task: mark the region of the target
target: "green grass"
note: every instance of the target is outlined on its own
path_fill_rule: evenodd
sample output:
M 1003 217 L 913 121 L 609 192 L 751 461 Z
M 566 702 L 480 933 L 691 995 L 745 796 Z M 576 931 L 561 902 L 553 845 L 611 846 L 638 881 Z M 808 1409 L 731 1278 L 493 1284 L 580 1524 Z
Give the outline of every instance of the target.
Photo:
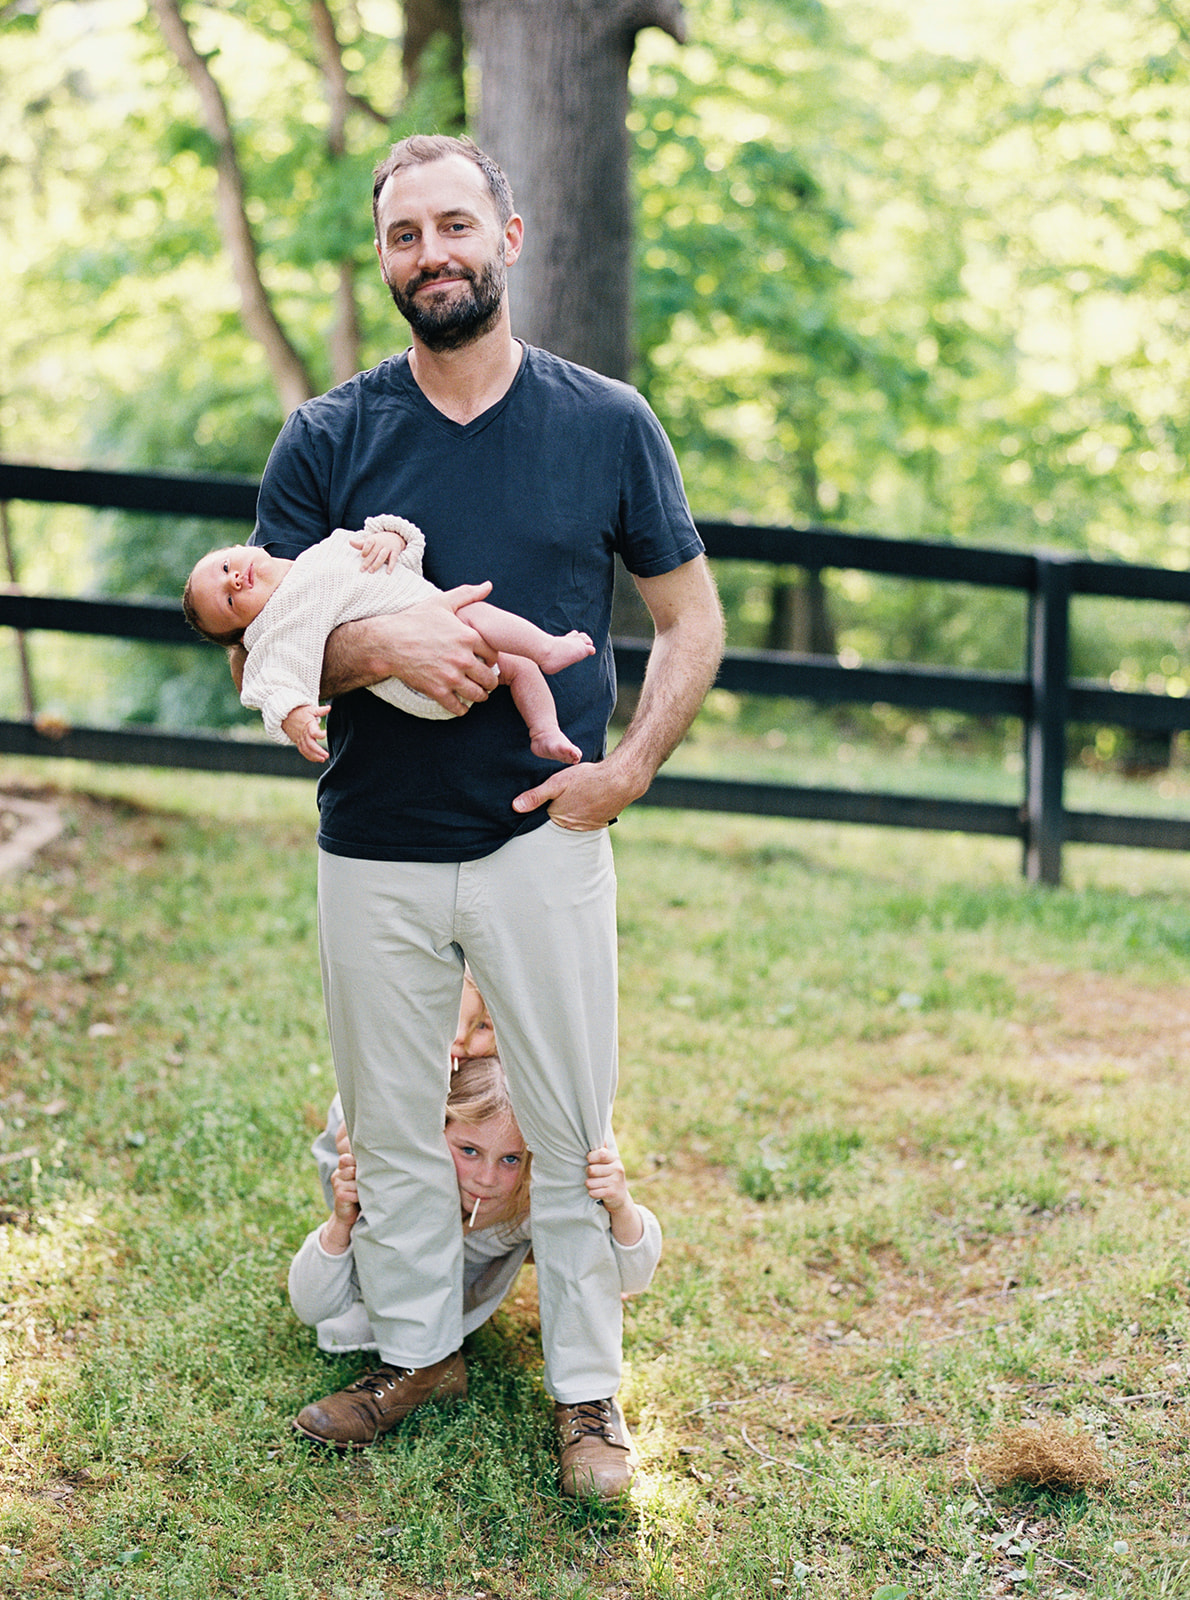
M 667 1244 L 654 1288 L 627 1308 L 625 1401 L 645 1462 L 631 1503 L 620 1511 L 570 1504 L 557 1495 L 548 1405 L 542 1390 L 531 1280 L 470 1346 L 468 1402 L 425 1412 L 360 1460 L 326 1459 L 295 1442 L 287 1421 L 303 1402 L 354 1376 L 355 1362 L 321 1356 L 286 1304 L 289 1257 L 322 1209 L 308 1144 L 332 1091 L 314 952 L 313 789 L 302 784 L 11 763 L 9 777 L 59 782 L 68 831 L 0 894 L 0 1591 L 39 1596 L 366 1600 L 411 1596 L 860 1600 L 1190 1596 L 1185 1508 L 1190 1492 L 1187 1049 L 1190 859 L 1071 847 L 1062 890 L 1029 889 L 1012 843 L 637 809 L 614 830 L 621 890 L 623 1064 L 616 1124 L 636 1190 L 660 1215 Z M 1078 1430 L 1099 1448 L 1107 1483 L 1061 1490 L 986 1479 L 979 1453 L 1021 1422 Z

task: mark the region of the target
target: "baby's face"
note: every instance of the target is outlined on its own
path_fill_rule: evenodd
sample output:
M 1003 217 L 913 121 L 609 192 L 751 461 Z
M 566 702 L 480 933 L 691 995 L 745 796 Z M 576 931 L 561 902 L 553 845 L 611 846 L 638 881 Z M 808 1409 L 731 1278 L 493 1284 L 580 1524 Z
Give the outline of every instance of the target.
M 281 579 L 275 563 L 262 549 L 242 545 L 213 552 L 201 560 L 194 569 L 190 582 L 191 597 L 200 621 L 208 631 L 218 634 L 228 634 L 245 628 L 259 614 Z

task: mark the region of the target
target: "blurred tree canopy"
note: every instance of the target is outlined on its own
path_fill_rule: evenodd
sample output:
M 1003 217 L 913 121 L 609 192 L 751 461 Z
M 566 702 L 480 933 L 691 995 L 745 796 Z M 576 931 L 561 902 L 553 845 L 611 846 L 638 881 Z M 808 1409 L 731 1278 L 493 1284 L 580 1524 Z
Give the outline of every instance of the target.
M 844 0 L 686 0 L 688 43 L 645 31 L 632 58 L 630 126 L 636 211 L 634 374 L 674 437 L 697 515 L 773 523 L 822 521 L 898 535 L 1069 549 L 1183 567 L 1190 559 L 1186 405 L 1190 363 L 1185 216 L 1190 178 L 1190 0 Z M 454 127 L 479 101 L 473 74 L 464 73 L 452 0 L 399 0 L 0 0 L 0 215 L 9 247 L 0 261 L 0 449 L 18 459 L 258 473 L 291 396 L 382 358 L 403 336 L 372 264 L 369 171 L 389 141 L 416 127 Z M 220 530 L 22 511 L 13 521 L 23 576 L 31 588 L 166 593 Z M 893 654 L 902 645 L 977 665 L 998 665 L 1016 647 L 1009 622 L 966 615 L 958 598 L 885 600 L 876 623 L 860 576 L 831 578 L 835 625 L 846 634 L 866 602 L 863 654 Z M 228 144 L 234 149 L 258 282 L 301 376 L 285 398 L 266 342 L 248 332 L 243 288 L 218 220 Z M 767 574 L 726 573 L 736 639 L 761 644 L 772 616 Z M 170 14 L 194 54 L 189 73 L 161 24 Z M 203 73 L 222 97 L 227 140 L 198 86 Z M 437 7 L 445 16 L 411 52 L 409 36 Z

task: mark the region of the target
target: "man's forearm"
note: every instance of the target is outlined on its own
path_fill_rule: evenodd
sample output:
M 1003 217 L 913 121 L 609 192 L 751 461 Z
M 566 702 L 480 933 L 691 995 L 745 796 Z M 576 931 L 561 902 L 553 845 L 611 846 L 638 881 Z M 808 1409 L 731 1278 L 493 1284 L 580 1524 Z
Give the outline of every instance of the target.
M 358 688 L 368 687 L 398 674 L 392 624 L 396 619 L 388 616 L 364 619 L 343 624 L 333 630 L 326 640 L 320 686 L 321 697 L 326 700 Z
M 655 614 L 657 628 L 637 708 L 612 757 L 637 792 L 635 798 L 644 793 L 656 772 L 684 737 L 716 676 L 723 651 L 723 621 L 717 593 L 707 568 L 701 562 L 691 574 L 687 592 L 673 608 L 659 608 Z
M 320 690 L 323 700 L 394 677 L 459 715 L 486 697 L 498 682 L 494 654 L 477 632 L 459 617 L 456 610 L 488 595 L 490 584 L 466 586 L 423 600 L 403 611 L 345 623 L 332 631 L 325 646 Z

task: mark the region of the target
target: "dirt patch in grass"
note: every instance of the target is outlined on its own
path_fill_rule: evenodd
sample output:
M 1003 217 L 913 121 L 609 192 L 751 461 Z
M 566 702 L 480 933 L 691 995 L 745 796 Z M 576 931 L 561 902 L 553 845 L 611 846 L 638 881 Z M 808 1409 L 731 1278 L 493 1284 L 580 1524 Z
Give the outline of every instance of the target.
M 1043 969 L 1021 975 L 1016 981 L 1020 993 L 1039 1003 L 1040 1020 L 1013 1025 L 1027 1044 L 1031 1059 L 1039 1065 L 1050 1063 L 1075 1067 L 1089 1060 L 1116 1062 L 1129 1073 L 1164 1072 L 1172 1063 L 1185 1061 L 1190 1053 L 1190 996 L 1184 987 L 1144 988 L 1112 975 Z

